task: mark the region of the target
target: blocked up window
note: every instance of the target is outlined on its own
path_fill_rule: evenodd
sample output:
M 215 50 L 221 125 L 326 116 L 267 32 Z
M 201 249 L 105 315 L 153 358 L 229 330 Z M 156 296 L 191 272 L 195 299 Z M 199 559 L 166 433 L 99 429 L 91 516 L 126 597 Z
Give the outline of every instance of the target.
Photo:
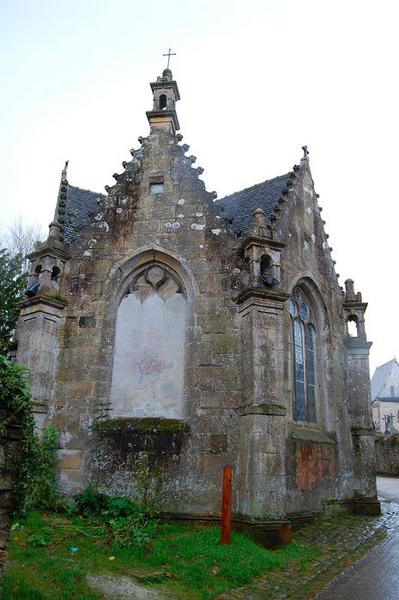
M 119 306 L 117 315 L 111 393 L 112 413 L 114 417 L 149 417 L 182 418 L 184 414 L 184 382 L 186 311 L 187 304 L 182 284 L 175 275 L 161 264 L 154 264 L 136 274 Z
M 294 398 L 294 418 L 299 421 L 316 422 L 315 374 L 316 350 L 316 341 L 314 321 L 310 305 L 303 293 L 299 288 L 294 288 L 293 295 L 290 301 L 290 313 L 292 321 L 293 333 L 293 348 Z

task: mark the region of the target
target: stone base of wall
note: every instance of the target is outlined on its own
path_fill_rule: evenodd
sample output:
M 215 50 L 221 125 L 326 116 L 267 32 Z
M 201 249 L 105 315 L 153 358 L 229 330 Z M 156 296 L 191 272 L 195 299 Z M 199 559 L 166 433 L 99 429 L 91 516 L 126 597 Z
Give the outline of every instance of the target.
M 269 520 L 251 519 L 247 517 L 236 515 L 233 519 L 232 525 L 235 530 L 246 534 L 257 543 L 267 548 L 276 548 L 288 544 L 292 541 L 292 527 L 289 520 Z
M 241 532 L 245 534 L 259 544 L 267 548 L 276 548 L 288 544 L 292 541 L 292 528 L 289 520 L 271 520 L 253 519 L 240 515 L 234 514 L 232 520 L 232 529 Z M 221 518 L 216 515 L 212 515 L 192 513 L 163 513 L 162 516 L 166 520 L 190 524 L 194 526 L 220 526 L 221 522 Z
M 311 523 L 318 515 L 335 516 L 344 513 L 350 513 L 361 514 L 367 516 L 377 516 L 381 514 L 381 506 L 378 499 L 364 498 L 355 498 L 357 499 L 343 500 L 335 500 L 332 502 L 325 502 L 321 511 L 292 513 L 287 515 L 287 517 L 291 523 L 294 530 Z
M 309 511 L 303 512 L 291 513 L 287 515 L 287 518 L 290 522 L 293 530 L 294 531 L 312 523 L 318 515 L 323 514 L 323 511 L 315 511 L 313 512 Z
M 367 498 L 357 498 L 348 500 L 336 501 L 332 503 L 326 503 L 321 511 L 308 511 L 289 514 L 286 519 L 274 520 L 251 519 L 250 517 L 234 514 L 232 520 L 232 528 L 247 535 L 257 543 L 268 548 L 276 548 L 292 542 L 292 532 L 310 523 L 320 514 L 332 515 L 347 512 L 369 516 L 377 516 L 381 514 L 381 505 L 377 499 Z M 217 515 L 194 513 L 162 513 L 161 518 L 172 521 L 190 524 L 194 526 L 220 526 L 221 518 Z
M 376 466 L 377 473 L 381 475 L 394 476 L 399 476 L 399 433 L 395 433 L 390 435 L 377 434 L 375 438 Z
M 350 512 L 363 515 L 370 516 L 377 516 L 381 514 L 381 506 L 379 500 L 375 499 L 359 499 L 354 500 L 349 503 L 350 507 Z

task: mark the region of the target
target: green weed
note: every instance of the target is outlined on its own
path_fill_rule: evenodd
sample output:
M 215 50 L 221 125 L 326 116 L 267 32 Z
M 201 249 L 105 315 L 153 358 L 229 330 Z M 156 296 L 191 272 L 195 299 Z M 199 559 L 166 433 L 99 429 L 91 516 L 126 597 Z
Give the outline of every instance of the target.
M 81 516 L 34 512 L 14 528 L 9 549 L 10 562 L 4 585 L 4 600 L 63 600 L 70 599 L 85 600 L 98 599 L 102 596 L 89 588 L 86 583 L 85 575 L 106 574 L 134 576 L 138 569 L 157 575 L 148 580 L 152 586 L 172 592 L 178 597 L 188 599 L 209 600 L 226 590 L 239 586 L 269 571 L 282 569 L 291 562 L 304 566 L 316 556 L 315 552 L 305 545 L 292 544 L 277 551 L 271 551 L 258 546 L 244 535 L 233 532 L 231 546 L 221 545 L 219 528 L 194 528 L 183 525 L 160 523 L 148 543 L 130 546 L 116 544 L 110 539 L 106 527 L 96 517 L 88 518 Z M 126 504 L 121 502 L 116 510 L 126 511 Z

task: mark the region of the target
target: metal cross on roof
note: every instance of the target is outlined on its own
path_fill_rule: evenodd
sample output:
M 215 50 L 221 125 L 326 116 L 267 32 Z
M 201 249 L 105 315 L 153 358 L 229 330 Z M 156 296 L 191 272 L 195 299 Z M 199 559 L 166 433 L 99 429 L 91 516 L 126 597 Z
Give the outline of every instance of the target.
M 172 53 L 170 47 L 168 53 L 164 54 L 163 55 L 163 56 L 167 56 L 168 58 L 167 64 L 167 68 L 169 68 L 170 57 L 172 56 L 176 56 L 176 53 Z

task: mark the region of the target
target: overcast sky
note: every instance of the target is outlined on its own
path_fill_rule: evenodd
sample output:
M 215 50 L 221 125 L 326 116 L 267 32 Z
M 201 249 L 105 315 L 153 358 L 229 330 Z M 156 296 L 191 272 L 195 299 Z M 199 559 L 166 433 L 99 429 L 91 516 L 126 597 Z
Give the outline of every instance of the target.
M 312 171 L 341 282 L 350 277 L 369 303 L 366 322 L 369 339 L 374 342 L 371 353 L 372 368 L 399 355 L 399 294 L 398 253 L 399 221 L 397 171 L 398 110 L 399 2 L 386 0 L 245 0 L 146 0 L 0 0 L 0 131 L 1 221 L 4 228 L 20 214 L 27 223 L 42 223 L 46 228 L 52 217 L 62 165 L 69 158 L 69 183 L 103 193 L 105 184 L 113 184 L 112 173 L 122 171 L 121 162 L 130 158 L 129 149 L 138 146 L 137 137 L 149 134 L 145 111 L 153 106 L 149 84 L 165 67 L 164 53 L 170 46 L 177 54 L 170 63 L 183 100 L 177 106 L 182 135 L 205 170 L 206 187 L 222 196 L 288 171 L 302 157 L 301 145 L 308 144 Z

